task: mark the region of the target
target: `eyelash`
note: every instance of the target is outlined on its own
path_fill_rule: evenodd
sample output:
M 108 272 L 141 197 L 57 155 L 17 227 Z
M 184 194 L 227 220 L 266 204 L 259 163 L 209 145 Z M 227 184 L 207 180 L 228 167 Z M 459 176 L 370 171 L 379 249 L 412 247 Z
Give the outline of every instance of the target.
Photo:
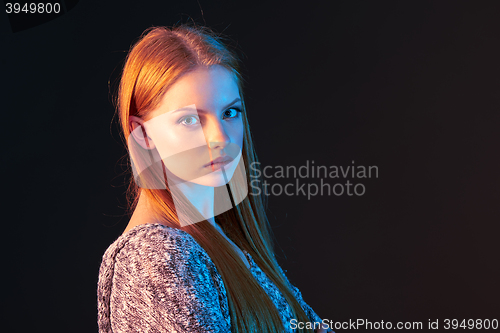
M 224 112 L 223 114 L 228 111 L 231 110 L 231 109 L 236 111 L 237 112 L 236 116 L 232 117 L 224 118 L 227 119 L 235 119 L 239 117 L 242 111 L 240 108 L 236 107 L 233 107 L 225 111 Z
M 237 119 L 240 115 L 242 112 L 242 110 L 240 108 L 236 107 L 232 107 L 223 112 L 223 116 L 224 114 L 224 113 L 230 110 L 234 110 L 238 113 L 233 117 L 226 117 L 223 119 Z M 198 117 L 193 115 L 189 115 L 180 119 L 177 123 L 182 124 L 182 122 L 191 117 L 195 118 L 199 121 L 201 122 L 201 121 Z M 188 126 L 190 125 L 186 125 L 184 126 Z

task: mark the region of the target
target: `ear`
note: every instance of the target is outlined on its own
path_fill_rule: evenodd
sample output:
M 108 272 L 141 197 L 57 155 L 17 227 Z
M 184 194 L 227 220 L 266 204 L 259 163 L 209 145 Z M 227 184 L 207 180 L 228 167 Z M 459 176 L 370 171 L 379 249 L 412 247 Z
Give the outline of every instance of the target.
M 153 141 L 147 134 L 145 128 L 143 119 L 135 116 L 129 116 L 129 127 L 131 134 L 130 134 L 134 139 L 142 148 L 147 149 L 154 149 L 155 145 Z

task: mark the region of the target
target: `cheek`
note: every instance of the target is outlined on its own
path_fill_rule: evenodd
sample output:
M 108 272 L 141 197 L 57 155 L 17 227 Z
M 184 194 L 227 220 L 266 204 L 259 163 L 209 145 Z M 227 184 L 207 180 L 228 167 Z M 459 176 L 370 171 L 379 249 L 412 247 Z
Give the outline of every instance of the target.
M 240 150 L 242 148 L 243 140 L 243 124 L 241 120 L 237 125 L 238 126 L 233 126 L 230 133 L 231 141 L 232 142 L 236 144 L 240 147 Z
M 179 145 L 180 141 L 178 137 L 169 133 L 155 133 L 152 139 L 154 140 L 156 148 L 160 154 L 161 158 L 165 158 L 172 155 L 178 153 L 182 149 Z
M 169 131 L 163 131 L 155 133 L 153 139 L 155 143 L 156 147 L 162 158 L 166 158 L 174 155 L 192 150 L 206 145 L 205 139 L 202 130 L 185 131 L 187 130 L 181 131 L 171 130 Z

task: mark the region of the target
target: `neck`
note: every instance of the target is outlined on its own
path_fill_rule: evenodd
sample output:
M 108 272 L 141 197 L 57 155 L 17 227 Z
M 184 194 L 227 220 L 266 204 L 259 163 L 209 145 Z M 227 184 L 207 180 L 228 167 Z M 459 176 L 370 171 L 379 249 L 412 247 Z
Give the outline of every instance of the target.
M 206 220 L 216 226 L 214 218 L 214 187 L 206 186 L 201 185 L 189 182 L 186 182 L 171 187 L 172 192 L 175 197 L 175 191 L 180 191 L 190 202 Z M 195 223 L 200 221 L 191 221 L 191 223 Z
M 191 203 L 201 214 L 206 220 L 219 230 L 214 218 L 214 188 L 191 183 L 187 184 L 181 184 L 177 186 L 177 190 L 181 191 L 188 199 Z M 151 205 L 148 198 L 143 190 L 140 190 L 139 199 L 125 232 L 137 225 L 147 223 L 161 223 L 154 215 Z

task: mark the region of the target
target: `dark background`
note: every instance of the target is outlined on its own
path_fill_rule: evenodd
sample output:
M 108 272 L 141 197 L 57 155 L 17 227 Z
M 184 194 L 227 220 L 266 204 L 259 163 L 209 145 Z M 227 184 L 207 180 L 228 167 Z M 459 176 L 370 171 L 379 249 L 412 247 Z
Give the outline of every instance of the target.
M 289 278 L 320 317 L 338 321 L 365 319 L 375 322 L 420 321 L 452 319 L 499 319 L 499 192 L 500 22 L 500 1 L 385 1 L 277 2 L 267 3 L 227 1 L 84 1 L 64 2 L 65 13 L 52 19 L 0 14 L 1 50 L 2 165 L 4 269 L 5 332 L 97 332 L 96 288 L 102 253 L 122 232 L 129 221 L 124 212 L 126 190 L 121 157 L 125 156 L 111 99 L 128 48 L 147 27 L 193 20 L 230 36 L 237 44 L 248 83 L 246 97 L 251 127 L 262 166 L 300 166 L 313 159 L 316 165 L 378 165 L 379 177 L 360 181 L 367 187 L 364 196 L 269 196 L 269 215 L 279 246 L 278 257 Z

